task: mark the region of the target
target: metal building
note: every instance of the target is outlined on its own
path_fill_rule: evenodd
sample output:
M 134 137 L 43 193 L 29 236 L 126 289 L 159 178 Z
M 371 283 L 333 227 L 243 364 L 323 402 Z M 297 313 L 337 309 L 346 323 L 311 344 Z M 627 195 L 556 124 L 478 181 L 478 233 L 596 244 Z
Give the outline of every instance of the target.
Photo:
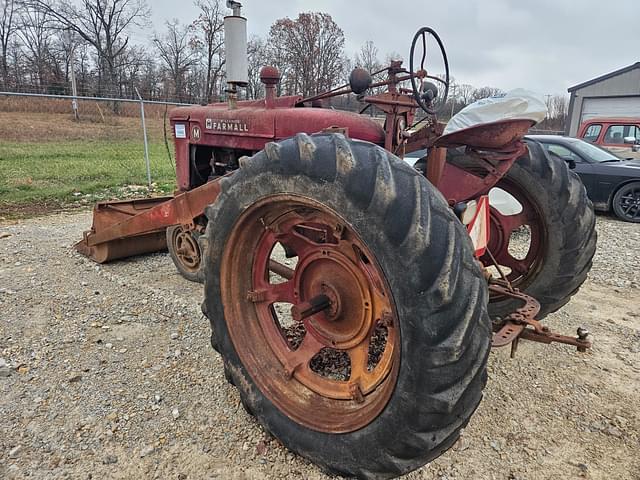
M 580 125 L 586 119 L 598 117 L 640 117 L 640 61 L 634 64 L 569 88 L 570 98 L 567 123 L 564 134 L 575 137 Z

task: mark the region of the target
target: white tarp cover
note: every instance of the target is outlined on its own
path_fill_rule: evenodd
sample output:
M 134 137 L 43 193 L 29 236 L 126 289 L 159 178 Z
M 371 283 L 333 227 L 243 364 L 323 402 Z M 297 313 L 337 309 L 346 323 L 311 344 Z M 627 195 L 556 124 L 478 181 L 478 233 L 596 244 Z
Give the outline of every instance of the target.
M 515 89 L 503 95 L 481 99 L 467 106 L 451 118 L 445 128 L 443 135 L 450 134 L 465 129 L 483 124 L 493 123 L 505 120 L 530 120 L 537 124 L 544 119 L 547 114 L 547 107 L 542 98 L 532 92 L 522 89 Z

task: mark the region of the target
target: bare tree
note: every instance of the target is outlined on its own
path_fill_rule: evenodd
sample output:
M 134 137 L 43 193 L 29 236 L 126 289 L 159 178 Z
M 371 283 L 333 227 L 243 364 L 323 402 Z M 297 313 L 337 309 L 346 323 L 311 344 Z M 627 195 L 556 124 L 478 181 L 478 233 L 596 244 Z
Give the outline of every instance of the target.
M 385 64 L 388 65 L 392 62 L 395 61 L 404 61 L 404 59 L 403 55 L 397 52 L 393 51 L 392 51 L 385 56 Z
M 473 90 L 472 96 L 473 102 L 478 100 L 495 96 L 500 95 L 504 93 L 504 91 L 498 88 L 492 87 L 488 87 L 484 86 L 486 87 L 477 88 Z
M 95 49 L 99 66 L 99 91 L 103 84 L 112 92 L 119 91 L 117 68 L 119 57 L 125 53 L 129 43 L 128 30 L 134 26 L 144 26 L 148 20 L 150 12 L 145 0 L 82 0 L 77 2 L 69 0 L 26 0 L 26 4 L 32 8 L 42 11 L 58 22 L 61 28 L 74 32 Z
M 219 0 L 196 0 L 195 5 L 200 9 L 200 13 L 198 17 L 193 23 L 197 35 L 195 40 L 202 51 L 205 71 L 205 99 L 208 103 L 213 96 L 220 79 L 223 74 L 223 69 L 225 64 L 224 53 L 224 47 L 223 16 Z
M 560 95 L 553 95 L 551 103 L 551 114 L 552 118 L 562 119 L 566 118 L 568 108 L 567 103 L 567 97 Z
M 131 97 L 136 95 L 135 87 L 141 83 L 141 77 L 144 70 L 144 66 L 148 59 L 148 55 L 145 49 L 139 46 L 132 46 L 125 51 L 120 57 L 117 65 L 118 77 L 118 82 L 122 87 L 124 96 Z
M 176 98 L 182 98 L 185 93 L 184 89 L 185 77 L 189 70 L 194 64 L 196 60 L 194 50 L 189 40 L 190 39 L 191 27 L 187 25 L 181 26 L 175 18 L 172 22 L 166 22 L 167 32 L 161 37 L 155 36 L 153 41 L 168 73 L 173 86 L 173 93 Z
M 378 58 L 378 49 L 372 40 L 368 40 L 355 55 L 354 62 L 355 66 L 363 68 L 373 74 L 382 68 L 382 66 Z
M 249 40 L 247 49 L 248 59 L 248 74 L 247 97 L 254 99 L 261 98 L 264 93 L 264 87 L 260 80 L 260 70 L 265 65 L 266 49 L 264 41 L 255 35 Z
M 567 116 L 567 98 L 562 95 L 546 95 L 546 101 L 548 112 L 546 117 L 536 128 L 543 130 L 563 131 Z
M 0 70 L 2 77 L 2 84 L 5 89 L 9 83 L 9 65 L 8 60 L 9 54 L 9 50 L 13 35 L 16 31 L 17 27 L 16 22 L 16 2 L 13 0 L 0 0 L 0 58 Z
M 363 68 L 368 71 L 373 75 L 373 81 L 376 82 L 383 79 L 385 72 L 375 75 L 379 71 L 383 68 L 382 64 L 377 56 L 379 52 L 373 41 L 369 40 L 361 47 L 360 51 L 356 53 L 354 60 L 354 66 Z M 371 93 L 375 94 L 379 93 L 385 89 L 385 87 L 378 87 L 371 90 Z M 373 109 L 369 111 L 373 114 Z
M 330 88 L 340 81 L 343 74 L 344 60 L 343 56 L 344 46 L 344 33 L 327 13 L 301 13 L 296 20 L 285 18 L 278 20 L 272 25 L 269 36 L 270 50 L 278 53 L 280 64 L 275 65 L 281 70 L 288 93 L 299 93 L 305 96 L 313 95 Z
M 461 84 L 457 86 L 457 93 L 459 101 L 461 102 L 463 107 L 471 104 L 474 100 L 473 93 L 475 89 L 472 85 L 468 84 Z
M 81 52 L 86 51 L 87 46 L 85 42 L 72 32 L 68 30 L 58 30 L 52 48 L 55 57 L 61 65 L 62 75 L 65 83 L 70 82 L 70 71 L 72 67 L 72 62 L 75 66 L 77 63 L 74 57 L 77 57 Z
M 39 91 L 44 92 L 47 85 L 53 83 L 52 75 L 56 77 L 58 76 L 54 73 L 57 69 L 56 61 L 53 50 L 53 43 L 56 31 L 53 28 L 53 19 L 46 11 L 27 6 L 21 10 L 19 17 L 20 19 L 20 27 L 18 30 L 18 34 L 21 39 L 24 46 L 26 60 L 29 65 L 32 78 L 32 84 L 37 87 Z

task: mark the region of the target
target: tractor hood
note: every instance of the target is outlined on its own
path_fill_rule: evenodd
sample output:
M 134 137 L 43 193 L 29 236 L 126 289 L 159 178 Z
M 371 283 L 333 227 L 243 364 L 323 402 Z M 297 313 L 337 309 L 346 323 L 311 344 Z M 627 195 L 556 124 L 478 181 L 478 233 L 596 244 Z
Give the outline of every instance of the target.
M 187 140 L 192 144 L 257 151 L 262 149 L 267 142 L 281 140 L 293 136 L 297 133 L 313 134 L 332 127 L 344 128 L 349 137 L 383 145 L 385 134 L 381 124 L 370 118 L 350 112 L 340 111 L 324 108 L 299 106 L 300 97 L 278 97 L 268 108 L 263 100 L 238 102 L 237 108 L 231 110 L 226 103 L 187 107 L 180 107 L 172 110 L 170 117 L 175 140 L 179 142 Z

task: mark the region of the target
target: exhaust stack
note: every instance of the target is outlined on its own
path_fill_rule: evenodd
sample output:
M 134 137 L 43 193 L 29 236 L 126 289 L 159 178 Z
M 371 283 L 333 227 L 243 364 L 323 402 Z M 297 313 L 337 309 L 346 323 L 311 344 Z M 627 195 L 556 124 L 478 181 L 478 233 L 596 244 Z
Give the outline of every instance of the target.
M 229 107 L 232 109 L 236 108 L 237 92 L 237 86 L 245 87 L 248 83 L 247 33 L 247 19 L 241 16 L 241 3 L 233 0 L 227 0 L 227 7 L 232 9 L 232 15 L 224 17 L 224 26 L 226 61 L 226 76 L 228 85 L 229 101 Z

